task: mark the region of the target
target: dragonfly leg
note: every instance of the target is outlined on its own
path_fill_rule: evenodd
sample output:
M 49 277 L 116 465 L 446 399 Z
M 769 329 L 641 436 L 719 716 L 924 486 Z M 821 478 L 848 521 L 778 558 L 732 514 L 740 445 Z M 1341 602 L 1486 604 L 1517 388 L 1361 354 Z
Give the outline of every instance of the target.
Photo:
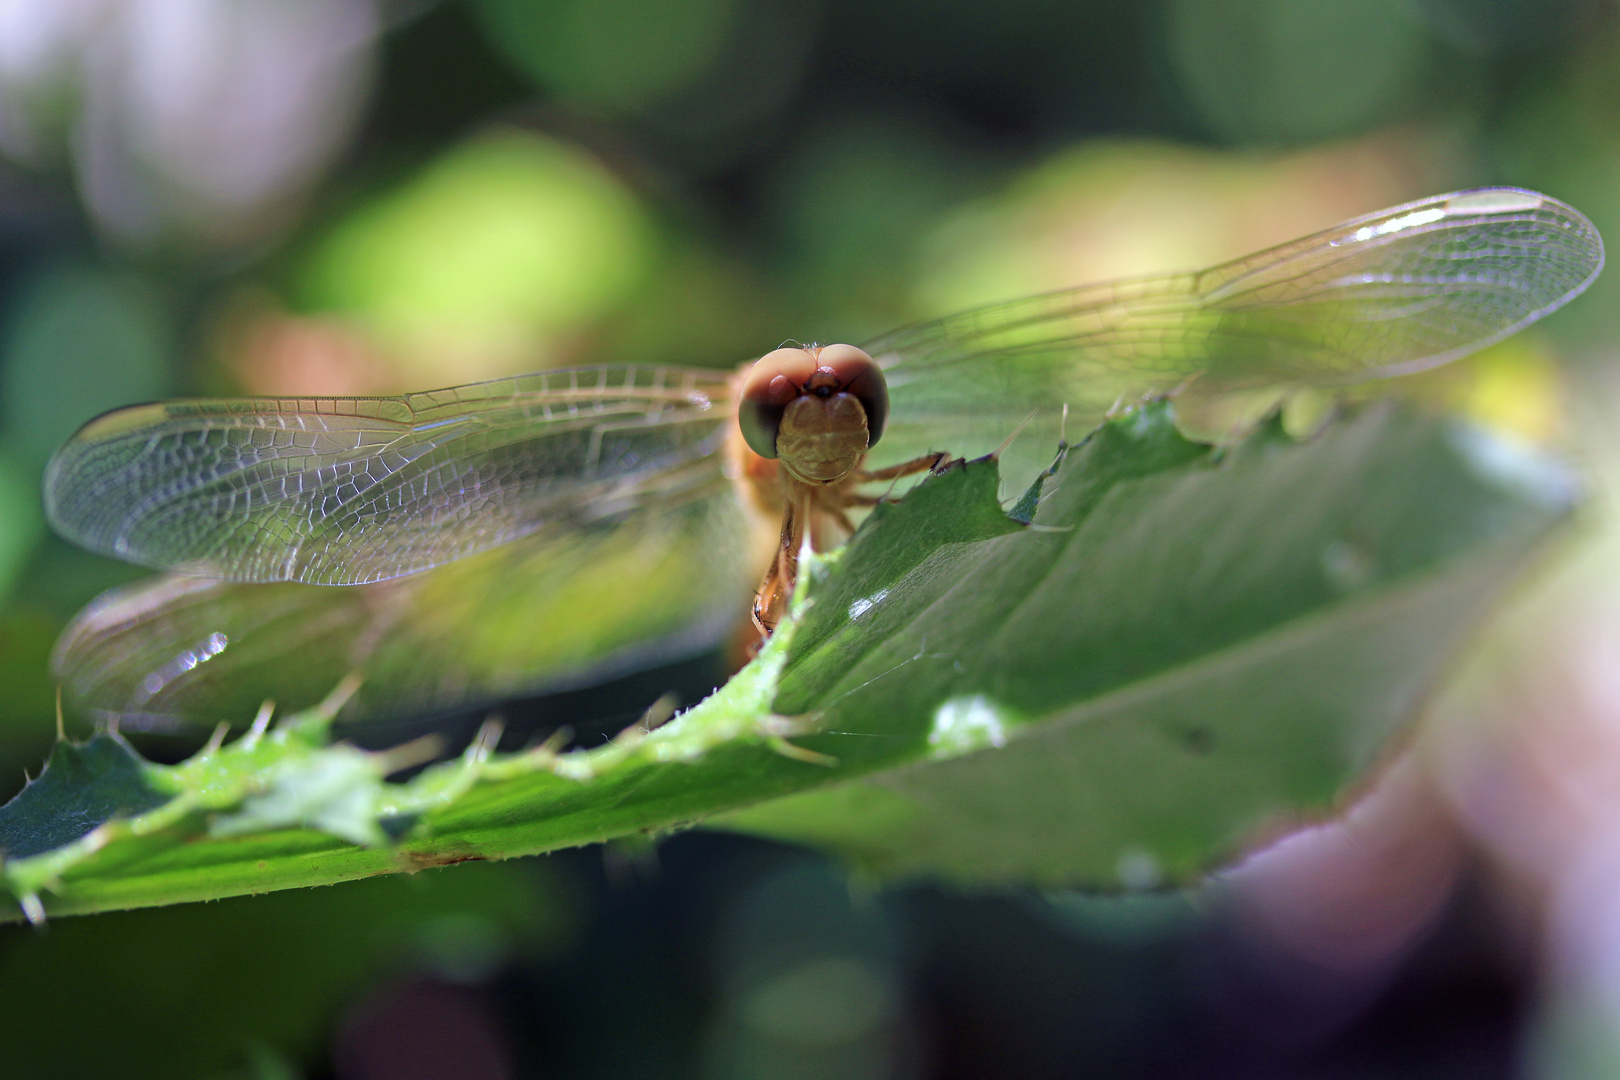
M 751 612 L 751 620 L 762 641 L 769 638 L 778 624 L 795 586 L 798 564 L 798 555 L 808 528 L 814 546 L 823 546 L 823 538 L 815 527 L 822 516 L 849 535 L 856 529 L 846 511 L 849 506 L 876 506 L 877 498 L 856 494 L 842 483 L 836 492 L 789 481 L 777 553 L 755 596 Z M 937 468 L 949 459 L 950 455 L 941 452 L 928 454 L 900 464 L 873 471 L 857 470 L 850 474 L 848 485 L 896 479 Z
M 796 492 L 786 501 L 781 532 L 776 555 L 755 597 L 752 612 L 753 623 L 763 638 L 768 638 L 780 620 L 781 610 L 791 595 L 796 578 L 798 551 L 803 541 L 808 497 Z
M 941 451 L 921 456 L 900 464 L 877 470 L 858 470 L 852 475 L 855 483 L 865 483 L 896 479 L 935 469 L 949 459 L 949 455 Z

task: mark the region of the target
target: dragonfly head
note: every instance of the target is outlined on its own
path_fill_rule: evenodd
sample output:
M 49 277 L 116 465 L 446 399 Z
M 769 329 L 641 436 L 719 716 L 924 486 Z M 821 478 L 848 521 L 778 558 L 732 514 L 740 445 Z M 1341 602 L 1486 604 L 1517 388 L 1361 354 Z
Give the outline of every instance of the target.
M 743 378 L 738 409 L 739 426 L 749 447 L 765 458 L 779 458 L 786 469 L 803 482 L 821 485 L 834 483 L 852 472 L 882 433 L 888 410 L 888 396 L 883 373 L 867 353 L 853 346 L 840 344 L 821 347 L 777 349 L 758 360 Z

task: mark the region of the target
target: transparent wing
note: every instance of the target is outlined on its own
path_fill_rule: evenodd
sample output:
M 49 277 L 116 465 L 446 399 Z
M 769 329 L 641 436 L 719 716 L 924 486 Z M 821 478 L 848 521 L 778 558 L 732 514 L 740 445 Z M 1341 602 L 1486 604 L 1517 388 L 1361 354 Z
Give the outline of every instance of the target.
M 555 524 L 585 525 L 621 515 L 662 490 L 666 475 L 717 450 L 729 417 L 724 374 L 696 369 L 605 366 L 552 372 L 390 398 L 193 400 L 119 409 L 88 424 L 53 457 L 46 474 L 46 508 L 57 531 L 87 548 L 141 564 L 236 581 L 350 584 L 381 581 L 446 563 Z
M 250 719 L 262 700 L 275 699 L 282 712 L 314 704 L 348 672 L 360 669 L 368 679 L 344 717 L 406 719 L 491 703 L 503 698 L 582 684 L 710 648 L 739 624 L 763 564 L 750 553 L 750 523 L 728 483 L 714 473 L 676 498 L 649 499 L 615 523 L 540 530 L 517 541 L 423 573 L 350 588 L 228 582 L 170 574 L 106 594 L 82 612 L 62 635 L 53 662 L 70 711 L 160 728 Z M 765 542 L 774 537 L 775 523 L 765 524 Z
M 1499 340 L 1559 307 L 1586 288 L 1604 263 L 1601 239 L 1589 221 L 1574 209 L 1545 195 L 1519 189 L 1496 188 L 1447 194 L 1396 207 L 1205 271 L 1085 287 L 995 305 L 897 330 L 865 346 L 886 370 L 891 394 L 890 427 L 873 455 L 881 463 L 940 448 L 964 456 L 992 449 L 1034 410 L 1040 419 L 1025 439 L 1046 456 L 1060 407 L 1070 406 L 1070 431 L 1087 431 L 1115 401 L 1178 387 L 1196 376 L 1199 390 L 1229 390 L 1279 383 L 1343 383 L 1413 371 L 1447 362 Z

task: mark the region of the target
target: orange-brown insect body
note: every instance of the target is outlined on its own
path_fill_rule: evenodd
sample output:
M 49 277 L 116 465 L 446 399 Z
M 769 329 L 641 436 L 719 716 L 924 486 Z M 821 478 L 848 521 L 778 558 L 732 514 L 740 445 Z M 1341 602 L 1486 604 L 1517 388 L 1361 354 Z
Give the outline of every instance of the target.
M 760 635 L 768 635 L 778 621 L 794 585 L 799 549 L 807 537 L 813 549 L 826 547 L 832 527 L 846 535 L 854 529 L 846 510 L 876 501 L 854 491 L 861 483 L 911 474 L 935 465 L 939 454 L 874 474 L 860 469 L 867 452 L 882 433 L 889 403 L 882 371 L 866 352 L 849 345 L 777 349 L 739 371 L 736 392 L 738 423 L 730 454 L 735 474 L 746 480 L 751 500 L 762 511 L 781 515 L 782 524 L 775 557 L 756 597 L 752 619 Z

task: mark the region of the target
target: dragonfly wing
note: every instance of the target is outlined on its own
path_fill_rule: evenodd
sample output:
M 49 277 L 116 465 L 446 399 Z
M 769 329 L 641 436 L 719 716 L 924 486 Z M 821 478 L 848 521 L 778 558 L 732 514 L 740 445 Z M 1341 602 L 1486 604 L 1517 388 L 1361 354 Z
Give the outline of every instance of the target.
M 939 448 L 966 455 L 988 451 L 1034 411 L 1042 432 L 1055 427 L 1056 410 L 1069 405 L 1077 430 L 1089 429 L 1114 402 L 1174 389 L 1197 376 L 1201 389 L 1226 390 L 1277 384 L 1344 383 L 1418 370 L 1454 359 L 1495 342 L 1549 313 L 1583 291 L 1603 266 L 1602 240 L 1587 218 L 1554 198 L 1518 189 L 1498 188 L 1448 194 L 1397 207 L 1204 271 L 1085 287 L 995 305 L 900 329 L 865 346 L 885 369 L 891 393 L 891 424 L 873 458 L 879 463 Z
M 729 483 L 711 467 L 708 484 L 678 501 L 650 499 L 613 523 L 544 528 L 509 544 L 412 576 L 348 588 L 230 582 L 172 574 L 108 593 L 80 614 L 58 643 L 53 666 L 74 712 L 161 728 L 250 718 L 261 701 L 274 698 L 283 711 L 313 705 L 350 671 L 361 670 L 368 680 L 344 716 L 355 719 L 417 717 L 588 682 L 711 647 L 735 627 L 761 566 L 749 555 L 750 524 Z
M 87 548 L 141 564 L 236 581 L 350 584 L 380 581 L 450 562 L 553 524 L 583 525 L 623 513 L 665 483 L 664 475 L 717 450 L 729 419 L 726 376 L 697 369 L 604 366 L 551 372 L 393 398 L 195 400 L 135 406 L 89 422 L 53 459 L 46 473 L 46 508 L 57 531 Z

